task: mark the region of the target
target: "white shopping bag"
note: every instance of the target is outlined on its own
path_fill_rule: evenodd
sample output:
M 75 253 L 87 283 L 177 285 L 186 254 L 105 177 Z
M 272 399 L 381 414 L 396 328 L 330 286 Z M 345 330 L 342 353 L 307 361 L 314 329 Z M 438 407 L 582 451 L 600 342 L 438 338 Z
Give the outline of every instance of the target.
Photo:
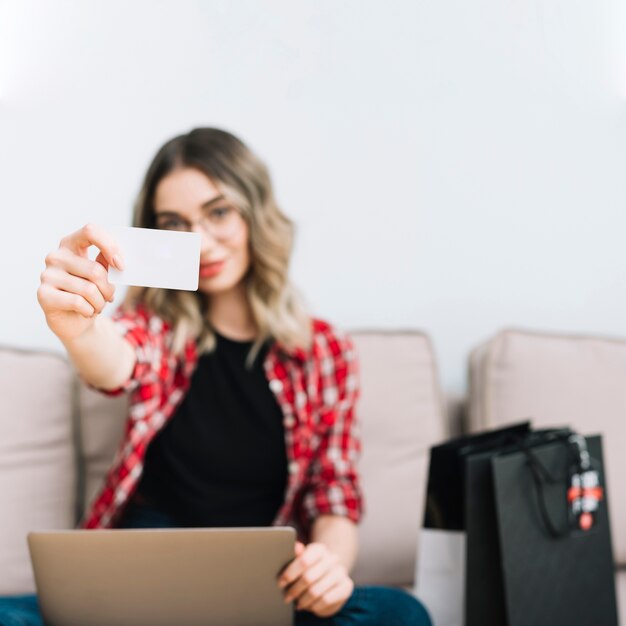
M 465 562 L 466 548 L 466 532 L 422 528 L 420 534 L 416 573 L 415 594 L 429 611 L 434 626 L 464 626 Z

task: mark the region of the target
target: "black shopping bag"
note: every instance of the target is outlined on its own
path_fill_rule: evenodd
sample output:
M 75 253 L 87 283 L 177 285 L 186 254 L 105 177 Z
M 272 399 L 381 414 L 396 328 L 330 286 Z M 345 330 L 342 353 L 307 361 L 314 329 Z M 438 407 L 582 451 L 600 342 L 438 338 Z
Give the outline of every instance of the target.
M 432 611 L 436 626 L 498 626 L 547 625 L 612 626 L 617 624 L 605 486 L 592 517 L 592 527 L 585 531 L 575 528 L 581 517 L 568 513 L 574 504 L 568 500 L 575 471 L 571 452 L 579 448 L 569 441 L 573 434 L 569 429 L 531 431 L 528 422 L 508 428 L 456 439 L 431 449 L 431 456 L 424 528 L 420 541 L 420 558 L 418 562 L 418 592 L 428 606 L 430 598 L 449 597 L 450 576 L 443 576 L 419 562 L 433 552 L 425 542 L 438 541 L 439 556 L 446 562 L 446 550 L 441 548 L 441 538 L 455 542 L 461 534 L 463 559 L 456 564 L 462 579 L 461 591 L 464 597 L 457 614 L 451 613 L 452 598 Z M 600 483 L 604 481 L 600 441 L 592 437 L 589 449 Z M 587 614 L 578 606 L 587 596 L 587 611 L 594 607 L 594 621 L 582 621 Z M 574 561 L 587 573 L 570 576 L 569 568 Z M 537 588 L 544 589 L 544 594 L 559 593 L 546 605 Z
M 607 494 L 604 472 L 601 438 L 594 435 L 576 443 L 576 438 L 566 437 L 553 441 L 537 441 L 530 447 L 504 452 L 491 459 L 506 609 L 509 626 L 618 626 L 615 594 L 614 571 L 608 515 Z
M 496 514 L 492 494 L 489 462 L 490 456 L 530 433 L 530 422 L 523 422 L 509 427 L 454 439 L 431 448 L 424 526 L 420 535 L 416 577 L 416 592 L 429 608 L 436 626 L 464 626 L 468 613 L 476 617 L 466 623 L 479 623 L 483 626 L 503 626 L 504 605 L 499 552 L 496 530 Z M 486 598 L 482 591 L 486 589 L 490 591 Z M 468 497 L 468 484 L 473 492 Z

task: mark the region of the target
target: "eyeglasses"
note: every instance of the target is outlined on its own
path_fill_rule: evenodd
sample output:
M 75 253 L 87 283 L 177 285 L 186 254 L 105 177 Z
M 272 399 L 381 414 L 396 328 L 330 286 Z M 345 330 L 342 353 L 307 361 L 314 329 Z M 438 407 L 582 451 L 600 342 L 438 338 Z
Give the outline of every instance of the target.
M 192 222 L 173 212 L 167 212 L 157 213 L 155 217 L 156 228 L 165 230 L 183 232 L 192 232 L 196 224 L 199 224 L 205 233 L 209 234 L 216 239 L 222 240 L 227 239 L 233 236 L 241 226 L 241 218 L 239 210 L 229 205 L 224 205 L 204 210 L 204 216 L 198 220 Z

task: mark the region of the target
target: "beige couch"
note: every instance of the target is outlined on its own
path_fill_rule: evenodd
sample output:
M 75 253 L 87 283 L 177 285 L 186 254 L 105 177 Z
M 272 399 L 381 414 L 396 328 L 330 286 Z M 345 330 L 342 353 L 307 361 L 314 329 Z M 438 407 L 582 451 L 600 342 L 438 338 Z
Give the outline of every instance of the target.
M 469 400 L 449 402 L 446 412 L 440 390 L 436 365 L 430 340 L 420 332 L 353 332 L 361 362 L 362 397 L 359 405 L 364 449 L 361 469 L 368 510 L 360 529 L 361 552 L 353 575 L 357 582 L 413 586 L 419 529 L 422 517 L 429 447 L 462 429 L 477 430 L 530 417 L 538 424 L 570 424 L 584 433 L 601 432 L 604 436 L 615 556 L 618 567 L 626 566 L 626 494 L 618 481 L 625 466 L 620 446 L 626 443 L 626 342 L 511 331 L 502 332 L 471 355 Z M 80 385 L 64 357 L 48 353 L 0 349 L 0 492 L 4 495 L 0 515 L 0 595 L 31 592 L 34 588 L 25 540 L 28 530 L 72 527 L 99 486 L 122 432 L 126 398 L 109 399 Z M 617 574 L 621 613 L 626 613 L 626 571 Z

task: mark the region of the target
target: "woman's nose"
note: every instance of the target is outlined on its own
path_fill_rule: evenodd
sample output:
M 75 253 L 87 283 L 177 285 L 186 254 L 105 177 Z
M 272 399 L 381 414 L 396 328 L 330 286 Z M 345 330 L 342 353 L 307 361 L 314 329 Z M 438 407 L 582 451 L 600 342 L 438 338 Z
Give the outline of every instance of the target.
M 198 232 L 201 236 L 201 251 L 204 252 L 213 249 L 217 245 L 217 241 L 210 232 L 207 231 L 207 229 L 203 228 L 201 224 L 194 224 L 192 227 L 192 232 Z

